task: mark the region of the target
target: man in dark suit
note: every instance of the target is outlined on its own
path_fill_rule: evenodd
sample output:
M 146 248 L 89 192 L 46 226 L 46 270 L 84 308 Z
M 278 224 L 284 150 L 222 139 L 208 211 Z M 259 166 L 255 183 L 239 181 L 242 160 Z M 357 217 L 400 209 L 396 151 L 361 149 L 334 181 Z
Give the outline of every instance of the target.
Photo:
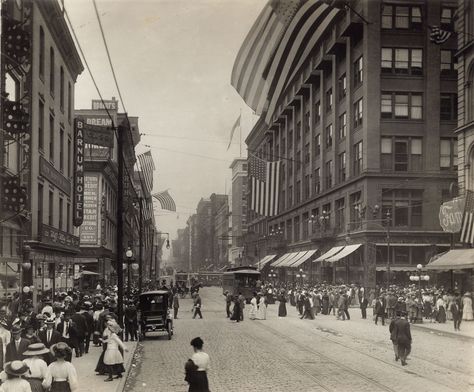
M 454 323 L 454 327 L 455 331 L 460 331 L 460 326 L 462 318 L 462 313 L 461 300 L 459 296 L 459 293 L 455 293 L 455 297 L 450 306 L 450 311 L 451 311 Z
M 76 328 L 74 322 L 70 319 L 71 315 L 67 312 L 62 318 L 61 322 L 57 325 L 57 330 L 61 335 L 61 341 L 65 343 L 72 349 L 76 349 L 76 357 L 78 352 L 77 350 L 78 342 Z M 71 359 L 66 358 L 66 360 L 71 361 Z
M 395 355 L 395 361 L 398 361 L 399 358 L 398 353 L 398 349 L 396 337 L 396 331 L 395 324 L 400 318 L 400 311 L 399 311 L 397 312 L 396 313 L 396 318 L 392 319 L 389 326 L 390 339 L 392 342 L 393 348 Z
M 92 314 L 92 304 L 89 302 L 85 302 L 82 308 L 84 309 L 81 312 L 81 313 L 85 320 L 86 326 L 85 338 L 84 345 L 84 353 L 88 353 L 89 352 L 90 340 L 93 334 L 94 330 L 94 322 Z
M 367 312 L 368 300 L 365 296 L 361 298 L 360 302 L 360 306 L 362 319 L 366 319 L 367 317 Z
M 86 320 L 82 313 L 81 314 L 81 309 L 80 305 L 77 305 L 76 312 L 71 315 L 71 320 L 75 326 L 76 337 L 77 343 L 75 349 L 76 357 L 80 357 L 83 355 L 84 351 L 85 337 L 88 329 L 87 327 Z
M 61 342 L 62 338 L 60 333 L 54 329 L 55 325 L 55 318 L 53 317 L 45 320 L 46 329 L 39 332 L 38 336 L 41 341 L 48 349 L 55 344 Z M 48 365 L 54 361 L 54 356 L 50 353 L 45 356 L 46 361 Z
M 5 362 L 10 362 L 15 360 L 19 360 L 21 361 L 27 357 L 22 354 L 28 349 L 29 343 L 31 342 L 27 339 L 21 337 L 22 330 L 18 325 L 13 325 L 11 332 L 12 338 L 10 342 L 6 347 Z
M 401 318 L 396 320 L 395 325 L 395 336 L 396 342 L 398 349 L 398 356 L 401 360 L 402 366 L 407 366 L 406 359 L 411 350 L 411 344 L 412 340 L 409 322 L 406 319 L 406 313 L 403 313 Z
M 375 307 L 375 324 L 376 326 L 378 322 L 378 318 L 381 317 L 382 319 L 382 325 L 385 325 L 385 306 L 384 302 L 380 296 L 377 300 Z

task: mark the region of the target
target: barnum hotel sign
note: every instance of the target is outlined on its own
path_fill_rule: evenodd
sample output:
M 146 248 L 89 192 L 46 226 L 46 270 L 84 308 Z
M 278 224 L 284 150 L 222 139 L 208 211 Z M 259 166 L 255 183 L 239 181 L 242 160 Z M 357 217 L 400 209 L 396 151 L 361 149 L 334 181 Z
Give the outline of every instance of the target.
M 84 121 L 80 118 L 75 118 L 74 158 L 74 181 L 73 220 L 74 226 L 79 226 L 83 223 L 84 211 Z

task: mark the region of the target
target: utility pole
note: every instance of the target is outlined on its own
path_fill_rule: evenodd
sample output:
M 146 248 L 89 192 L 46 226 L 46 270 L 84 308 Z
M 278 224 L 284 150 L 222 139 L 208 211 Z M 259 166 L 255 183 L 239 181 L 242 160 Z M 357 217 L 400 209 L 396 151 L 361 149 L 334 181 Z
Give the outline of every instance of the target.
M 153 258 L 154 252 L 153 253 L 154 243 L 155 231 L 154 227 L 152 227 L 151 234 L 151 253 L 150 258 L 149 273 L 149 277 L 150 281 L 152 280 L 153 266 L 154 262 Z
M 125 127 L 121 125 L 118 128 L 118 139 L 117 143 L 118 161 L 118 178 L 117 201 L 117 213 L 116 217 L 117 225 L 116 256 L 116 265 L 118 296 L 118 310 L 117 308 L 118 321 L 121 327 L 123 327 L 123 298 L 124 294 L 123 269 L 123 198 L 123 186 L 124 180 L 123 171 L 124 167 L 123 148 Z
M 142 290 L 143 276 L 142 278 L 143 268 L 142 250 L 143 248 L 143 199 L 141 196 L 139 199 L 139 269 L 138 286 L 138 290 L 140 294 Z

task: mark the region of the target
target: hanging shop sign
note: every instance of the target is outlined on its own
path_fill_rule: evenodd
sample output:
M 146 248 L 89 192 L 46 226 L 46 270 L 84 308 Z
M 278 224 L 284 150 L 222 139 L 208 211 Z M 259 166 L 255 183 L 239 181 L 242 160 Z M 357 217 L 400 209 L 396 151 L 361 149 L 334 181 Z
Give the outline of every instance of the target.
M 114 146 L 114 136 L 113 129 L 106 127 L 87 124 L 87 117 L 86 122 L 84 129 L 84 142 L 87 144 L 91 144 L 104 147 L 110 147 L 110 148 Z
M 84 121 L 80 118 L 76 118 L 74 121 L 74 186 L 73 213 L 73 224 L 77 227 L 83 223 L 84 209 Z
M 464 211 L 465 199 L 464 197 L 458 197 L 444 203 L 440 207 L 439 214 L 439 218 L 440 224 L 444 232 L 454 233 L 459 232 L 461 228 L 462 219 Z
M 71 234 L 57 229 L 48 225 L 43 224 L 41 227 L 41 231 L 40 235 L 42 243 L 52 245 L 58 248 L 70 251 L 79 252 L 79 238 Z
M 86 175 L 84 179 L 84 190 L 83 207 L 84 205 L 83 223 L 80 228 L 80 239 L 81 245 L 92 245 L 99 246 L 99 239 L 98 235 L 99 231 L 99 177 L 98 175 Z
M 95 110 L 115 110 L 115 112 L 118 108 L 118 101 L 114 100 L 92 100 L 92 109 Z
M 39 164 L 40 164 L 39 171 L 40 175 L 46 179 L 62 191 L 69 196 L 71 193 L 71 185 L 70 181 L 54 168 L 54 166 L 52 165 L 41 156 Z

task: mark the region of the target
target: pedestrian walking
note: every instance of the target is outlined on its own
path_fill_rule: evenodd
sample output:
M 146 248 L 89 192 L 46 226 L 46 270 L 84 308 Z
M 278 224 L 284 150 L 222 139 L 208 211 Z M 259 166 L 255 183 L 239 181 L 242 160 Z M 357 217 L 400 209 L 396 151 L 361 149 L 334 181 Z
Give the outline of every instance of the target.
M 349 299 L 347 293 L 344 293 L 343 296 L 343 311 L 348 321 L 349 319 L 350 321 L 350 315 L 348 311 L 349 305 L 350 300 Z
M 108 378 L 103 381 L 111 381 L 115 378 L 122 378 L 122 373 L 126 371 L 123 365 L 124 361 L 119 348 L 126 352 L 129 350 L 127 348 L 120 339 L 117 334 L 121 332 L 122 330 L 115 320 L 110 320 L 107 322 L 107 326 L 110 331 L 107 343 L 107 348 L 104 355 L 104 363 L 107 367 Z
M 193 317 L 191 318 L 195 319 L 198 314 L 201 320 L 203 318 L 202 315 L 201 310 L 202 302 L 200 296 L 198 292 L 195 292 L 193 295 L 194 300 L 193 305 L 193 312 L 194 310 Z
M 385 305 L 381 297 L 379 297 L 375 305 L 375 326 L 376 324 L 377 326 L 379 317 L 382 319 L 382 325 L 385 325 Z
M 241 292 L 239 292 L 238 301 L 239 301 L 240 309 L 240 321 L 244 321 L 244 315 L 245 303 L 246 301 L 244 296 L 243 296 Z
M 367 312 L 368 300 L 366 297 L 362 297 L 364 298 L 361 298 L 360 305 L 362 319 L 366 319 L 367 317 Z
M 278 314 L 279 317 L 286 317 L 287 315 L 286 303 L 287 301 L 285 295 L 285 291 L 283 288 L 278 298 L 279 303 Z
M 28 381 L 21 378 L 29 371 L 28 367 L 22 361 L 18 360 L 14 360 L 14 361 L 7 363 L 4 370 L 7 376 L 7 378 L 0 387 L 0 392 L 32 392 L 30 385 Z
M 390 339 L 391 341 L 395 356 L 395 361 L 399 361 L 396 333 L 395 324 L 400 318 L 400 312 L 396 312 L 396 318 L 392 319 L 389 326 Z
M 12 339 L 6 348 L 5 363 L 17 360 L 21 361 L 26 358 L 23 354 L 28 348 L 31 343 L 28 339 L 21 338 L 21 334 L 23 331 L 18 325 L 14 325 L 11 330 Z
M 239 299 L 237 296 L 233 298 L 234 305 L 232 313 L 230 320 L 235 321 L 238 323 L 240 321 L 241 317 L 241 308 Z
M 131 341 L 138 340 L 138 325 L 137 310 L 135 305 L 133 301 L 129 300 L 125 308 L 124 313 L 124 325 L 125 329 L 124 340 L 128 342 L 129 336 Z
M 259 297 L 260 297 L 258 301 L 257 319 L 264 320 L 266 320 L 266 315 L 267 309 L 266 305 L 265 296 L 262 294 L 264 293 L 258 293 Z
M 178 319 L 179 303 L 179 295 L 178 291 L 176 291 L 173 296 L 173 305 L 172 303 L 174 315 L 174 319 Z
M 51 350 L 56 360 L 49 365 L 43 383 L 43 387 L 51 392 L 74 392 L 78 387 L 77 373 L 73 364 L 65 360 L 68 357 L 72 357 L 72 350 L 65 342 L 60 342 L 52 346 Z
M 411 351 L 411 344 L 412 340 L 410 328 L 410 324 L 406 318 L 406 313 L 401 314 L 402 317 L 395 322 L 395 336 L 398 349 L 398 357 L 400 358 L 402 366 L 407 366 L 406 360 L 407 356 Z
M 454 327 L 455 331 L 460 331 L 460 326 L 462 319 L 462 312 L 461 303 L 459 295 L 459 293 L 455 293 L 455 296 L 451 303 L 450 310 L 453 319 Z
M 314 320 L 314 315 L 312 311 L 311 301 L 310 300 L 309 295 L 302 294 L 301 299 L 303 303 L 303 313 L 300 319 L 305 319 L 303 318 Z
M 203 341 L 199 336 L 191 340 L 191 346 L 193 347 L 194 353 L 185 365 L 185 381 L 187 381 L 189 385 L 188 392 L 210 392 L 207 372 L 209 370 L 210 358 L 208 354 L 203 351 Z
M 463 297 L 462 300 L 462 305 L 463 309 L 462 314 L 462 319 L 468 321 L 473 320 L 473 316 L 472 301 L 470 292 L 466 292 Z
M 232 296 L 227 289 L 224 293 L 226 304 L 226 317 L 229 318 L 231 317 L 232 313 L 230 309 L 230 308 L 232 301 Z
M 30 384 L 31 390 L 33 392 L 43 392 L 44 390 L 42 383 L 46 375 L 48 366 L 45 360 L 43 359 L 44 355 L 50 352 L 43 343 L 36 343 L 28 345 L 28 350 L 23 353 L 27 358 L 24 359 L 23 362 L 29 369 L 25 376 Z
M 256 294 L 254 291 L 253 296 L 250 302 L 249 315 L 249 319 L 251 320 L 255 320 L 257 316 L 258 305 L 257 302 L 257 292 Z

